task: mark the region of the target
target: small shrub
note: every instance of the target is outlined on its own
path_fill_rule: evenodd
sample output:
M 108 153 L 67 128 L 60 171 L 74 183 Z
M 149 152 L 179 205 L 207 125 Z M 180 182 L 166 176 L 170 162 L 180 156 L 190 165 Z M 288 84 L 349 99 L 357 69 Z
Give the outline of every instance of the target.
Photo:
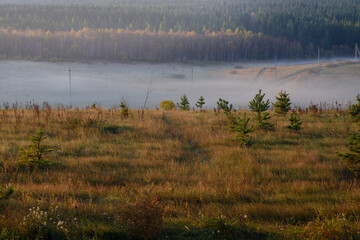
M 40 127 L 36 133 L 36 135 L 31 135 L 29 139 L 30 139 L 31 143 L 26 147 L 24 148 L 20 147 L 20 152 L 21 156 L 19 159 L 19 163 L 28 167 L 32 169 L 34 168 L 38 168 L 48 167 L 51 163 L 47 158 L 46 160 L 45 155 L 55 150 L 51 147 L 46 145 L 43 145 L 42 141 L 48 137 L 44 133 Z
M 292 113 L 289 119 L 290 123 L 291 124 L 287 126 L 285 126 L 289 129 L 297 131 L 301 129 L 301 126 L 302 122 L 299 118 L 297 113 Z
M 181 101 L 178 103 L 177 104 L 178 108 L 181 110 L 187 111 L 190 110 L 190 105 L 186 95 L 185 94 L 181 97 Z
M 312 104 L 312 105 L 309 106 L 309 109 L 310 113 L 314 114 L 318 113 L 319 110 L 317 106 Z
M 97 104 L 96 103 L 92 103 L 90 107 L 90 108 L 95 109 L 97 108 Z
M 175 109 L 175 105 L 173 101 L 169 100 L 163 100 L 165 101 L 161 101 L 159 105 L 159 108 L 165 111 L 170 111 Z

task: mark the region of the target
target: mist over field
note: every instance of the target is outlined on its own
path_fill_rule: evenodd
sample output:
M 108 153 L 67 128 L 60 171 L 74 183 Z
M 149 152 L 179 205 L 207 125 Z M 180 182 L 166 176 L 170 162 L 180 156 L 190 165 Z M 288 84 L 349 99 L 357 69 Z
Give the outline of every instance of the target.
M 216 101 L 220 98 L 226 99 L 233 103 L 235 107 L 246 108 L 249 102 L 260 88 L 266 93 L 266 97 L 273 101 L 275 96 L 281 90 L 286 90 L 290 95 L 295 106 L 307 107 L 311 101 L 315 104 L 322 102 L 332 104 L 336 101 L 344 105 L 350 101 L 354 101 L 357 93 L 360 88 L 359 70 L 360 62 L 333 61 L 319 63 L 294 61 L 280 62 L 275 73 L 274 62 L 216 64 L 204 66 L 172 63 L 158 64 L 141 63 L 131 64 L 107 63 L 96 62 L 91 64 L 75 63 L 52 63 L 17 61 L 0 61 L 0 77 L 1 91 L 0 101 L 17 102 L 24 103 L 31 100 L 40 103 L 47 101 L 52 104 L 69 105 L 69 85 L 68 66 L 72 68 L 72 105 L 82 107 L 97 103 L 105 107 L 117 106 L 124 98 L 131 108 L 139 108 L 143 106 L 148 88 L 151 92 L 146 107 L 155 108 L 163 100 L 171 100 L 177 103 L 183 94 L 188 95 L 192 108 L 200 95 L 204 96 L 206 100 L 206 106 L 211 108 L 216 106 Z

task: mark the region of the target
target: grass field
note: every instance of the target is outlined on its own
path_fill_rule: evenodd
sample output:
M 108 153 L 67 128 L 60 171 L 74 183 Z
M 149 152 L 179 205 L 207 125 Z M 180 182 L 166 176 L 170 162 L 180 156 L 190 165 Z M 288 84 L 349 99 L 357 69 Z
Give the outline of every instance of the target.
M 4 189 L 11 187 L 14 191 L 10 198 L 1 202 L 0 215 L 0 239 L 154 239 L 360 239 L 360 204 L 360 189 L 356 183 L 343 178 L 350 176 L 346 165 L 336 152 L 347 152 L 346 144 L 348 135 L 358 129 L 358 125 L 352 122 L 346 111 L 333 109 L 316 112 L 300 111 L 299 115 L 303 122 L 303 127 L 298 133 L 287 129 L 288 119 L 271 113 L 275 131 L 256 130 L 252 133 L 253 145 L 249 147 L 243 146 L 234 141 L 234 133 L 230 131 L 224 113 L 212 111 L 147 111 L 130 110 L 129 118 L 122 118 L 119 109 L 90 108 L 86 109 L 51 108 L 45 105 L 43 109 L 31 106 L 26 109 L 9 108 L 0 110 L 0 185 Z M 55 151 L 43 156 L 53 163 L 47 168 L 30 170 L 19 165 L 19 147 L 23 147 L 30 143 L 29 136 L 35 133 L 40 125 L 46 134 L 45 144 L 53 147 Z M 247 115 L 254 116 L 248 110 Z

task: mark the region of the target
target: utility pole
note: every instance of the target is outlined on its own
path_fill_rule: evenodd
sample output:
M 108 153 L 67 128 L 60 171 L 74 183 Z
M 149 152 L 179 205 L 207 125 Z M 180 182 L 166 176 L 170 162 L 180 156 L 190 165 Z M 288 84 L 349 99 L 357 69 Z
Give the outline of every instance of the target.
M 72 105 L 72 96 L 71 81 L 71 67 L 69 67 L 69 84 L 70 90 L 69 88 L 70 92 L 70 109 Z
M 318 44 L 318 62 L 320 62 L 320 49 Z
M 192 65 L 192 73 L 191 77 L 192 81 L 192 86 L 193 84 L 193 74 L 194 76 L 193 72 L 194 64 L 194 60 L 193 58 Z
M 275 53 L 275 76 L 277 72 L 277 55 Z
M 355 44 L 355 62 L 357 60 L 358 48 L 358 46 L 356 42 Z

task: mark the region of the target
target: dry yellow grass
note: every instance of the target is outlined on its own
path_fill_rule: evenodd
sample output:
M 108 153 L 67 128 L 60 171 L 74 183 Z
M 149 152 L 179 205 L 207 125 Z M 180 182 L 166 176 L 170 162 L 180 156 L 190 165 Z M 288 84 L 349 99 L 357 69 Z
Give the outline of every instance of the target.
M 273 115 L 272 121 L 275 125 L 275 131 L 256 130 L 252 135 L 255 143 L 250 147 L 241 146 L 231 139 L 235 135 L 229 130 L 224 114 L 211 111 L 200 112 L 172 111 L 167 112 L 148 110 L 143 115 L 137 110 L 131 110 L 129 118 L 122 119 L 119 110 L 110 109 L 59 109 L 0 110 L 0 181 L 2 186 L 11 185 L 15 192 L 3 212 L 12 226 L 16 226 L 31 206 L 40 206 L 45 209 L 50 205 L 56 205 L 64 212 L 81 219 L 86 227 L 89 216 L 97 231 L 99 226 L 112 226 L 124 212 L 124 206 L 137 202 L 143 191 L 150 196 L 159 198 L 164 206 L 164 224 L 180 224 L 183 232 L 185 224 L 195 224 L 204 220 L 218 217 L 256 226 L 263 231 L 275 231 L 279 224 L 285 229 L 294 229 L 295 225 L 304 226 L 320 214 L 331 218 L 343 213 L 355 218 L 360 212 L 359 202 L 360 194 L 359 187 L 338 179 L 349 174 L 344 162 L 334 153 L 345 152 L 348 133 L 356 130 L 357 126 L 351 122 L 346 112 L 326 111 L 316 114 L 304 112 L 298 113 L 303 122 L 303 129 L 296 133 L 284 128 L 288 123 L 286 118 Z M 25 171 L 17 168 L 18 148 L 28 144 L 28 136 L 35 133 L 40 125 L 48 136 L 45 143 L 57 148 L 48 158 L 59 164 L 45 170 Z M 104 220 L 104 212 L 110 215 L 111 220 Z

